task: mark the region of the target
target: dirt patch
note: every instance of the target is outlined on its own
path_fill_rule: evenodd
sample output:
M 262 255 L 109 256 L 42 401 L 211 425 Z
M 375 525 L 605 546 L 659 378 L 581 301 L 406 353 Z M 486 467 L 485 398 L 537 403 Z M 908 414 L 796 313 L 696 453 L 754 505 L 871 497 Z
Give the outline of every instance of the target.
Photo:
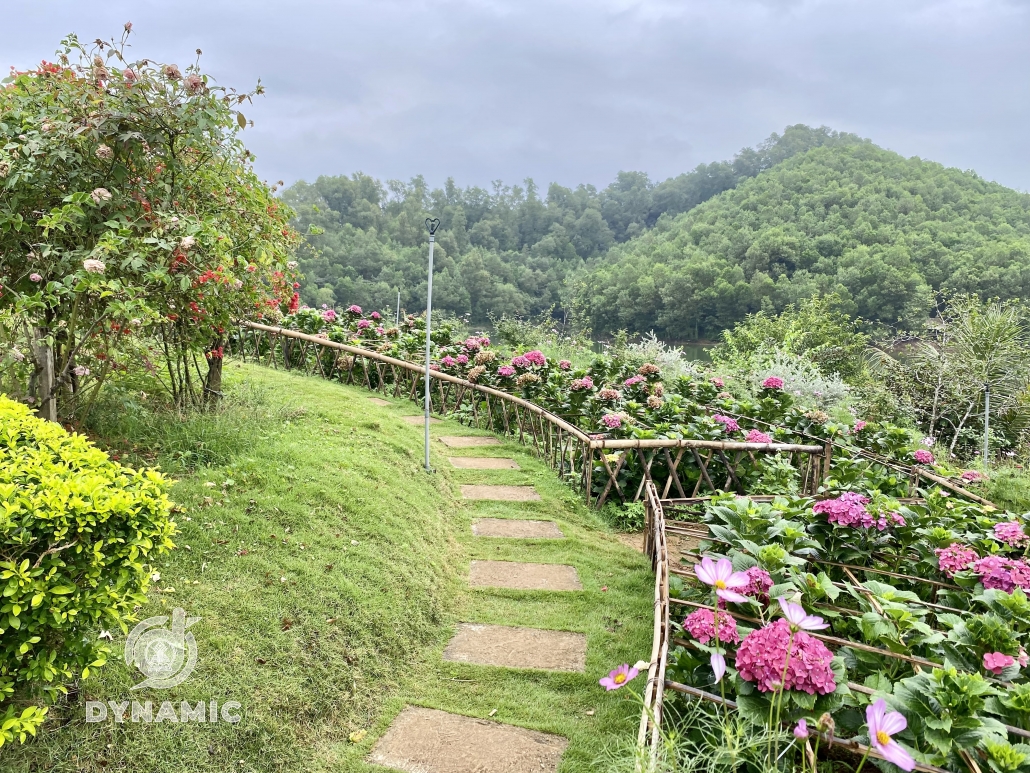
M 526 563 L 482 560 L 472 560 L 470 571 L 470 587 L 491 587 L 526 590 L 578 591 L 583 589 L 575 567 L 566 565 Z
M 461 491 L 463 499 L 510 501 L 532 501 L 542 499 L 533 486 L 470 485 L 461 485 Z
M 425 416 L 402 416 L 402 420 L 410 424 L 415 425 L 424 426 Z M 441 420 L 434 418 L 429 418 L 429 424 L 436 424 L 441 423 Z
M 460 448 L 486 446 L 501 445 L 501 441 L 495 437 L 485 436 L 442 436 L 438 438 L 447 447 Z
M 644 533 L 618 533 L 616 536 L 619 542 L 637 552 L 642 553 L 644 548 Z
M 375 397 L 371 397 L 373 398 L 368 398 L 370 402 L 378 406 L 389 406 L 393 404 L 388 401 L 381 398 Z
M 554 522 L 534 520 L 482 518 L 473 521 L 472 530 L 474 536 L 525 539 L 539 538 L 548 539 L 564 539 L 564 535 Z
M 519 465 L 512 459 L 488 457 L 449 457 L 448 460 L 454 468 L 465 469 L 483 469 L 487 470 L 506 469 L 512 469 L 516 470 L 520 469 Z
M 413 773 L 539 773 L 543 771 L 556 771 L 568 743 L 567 738 L 429 709 L 408 706 L 398 715 L 387 732 L 378 742 L 369 757 L 369 762 Z
M 537 669 L 558 671 L 585 672 L 586 640 L 585 634 L 528 628 L 473 624 L 461 624 L 443 654 L 443 659 L 450 661 L 515 668 Z

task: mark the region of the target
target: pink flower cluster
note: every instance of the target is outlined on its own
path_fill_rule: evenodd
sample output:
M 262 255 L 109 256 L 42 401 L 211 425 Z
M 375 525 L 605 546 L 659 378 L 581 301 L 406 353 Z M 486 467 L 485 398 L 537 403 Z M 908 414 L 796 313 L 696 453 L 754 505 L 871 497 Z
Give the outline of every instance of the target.
M 618 400 L 621 396 L 617 390 L 610 388 L 603 388 L 598 393 L 598 399 L 606 401 L 613 401 Z
M 699 643 L 706 644 L 715 634 L 715 617 L 713 611 L 705 608 L 694 610 L 684 621 L 683 626 Z M 728 614 L 720 614 L 718 636 L 719 640 L 725 643 L 738 643 L 740 639 L 735 620 Z
M 863 431 L 867 425 L 867 422 L 860 420 L 855 423 L 853 427 L 853 432 L 857 433 Z
M 782 378 L 774 376 L 770 376 L 762 382 L 762 387 L 768 389 L 782 389 L 784 385 L 784 382 Z
M 499 376 L 504 377 L 511 377 L 516 373 L 515 368 L 509 365 L 504 366 L 500 366 L 497 372 Z
M 994 526 L 994 535 L 996 539 L 1008 545 L 1015 547 L 1019 547 L 1027 544 L 1030 540 L 1030 536 L 1024 532 L 1022 524 L 1018 521 L 1015 520 L 1007 522 L 1000 522 Z
M 370 317 L 374 320 L 378 321 L 382 319 L 381 313 L 374 311 L 370 314 Z
M 624 381 L 623 386 L 626 387 L 633 387 L 634 385 L 647 381 L 643 377 L 635 375 Z
M 517 368 L 528 368 L 532 365 L 527 357 L 519 355 L 513 358 L 511 364 Z
M 448 355 L 442 358 L 440 362 L 443 366 L 448 367 L 454 367 L 458 362 L 452 357 Z
M 915 461 L 920 464 L 931 464 L 935 461 L 933 455 L 930 451 L 923 449 L 919 449 L 914 452 L 913 457 Z
M 748 634 L 741 643 L 736 654 L 736 667 L 742 679 L 755 683 L 760 692 L 772 692 L 778 689 L 785 670 L 784 688 L 822 695 L 832 693 L 836 688 L 835 678 L 831 668 L 832 654 L 823 643 L 804 631 L 795 633 L 791 644 L 790 625 L 786 619 L 780 618 L 773 623 Z M 788 660 L 787 654 L 788 646 L 792 647 Z
M 739 589 L 742 594 L 749 597 L 754 598 L 767 604 L 769 600 L 768 592 L 773 584 L 772 578 L 767 571 L 755 565 L 744 572 L 749 581 L 747 585 Z
M 979 557 L 975 550 L 964 546 L 958 543 L 953 543 L 947 547 L 935 550 L 941 572 L 951 578 L 958 572 L 968 569 Z
M 570 389 L 573 391 L 580 391 L 592 389 L 594 385 L 592 379 L 588 376 L 579 379 L 573 380 L 570 385 Z
M 335 310 L 331 309 L 326 309 L 321 312 L 322 319 L 326 322 L 332 322 L 336 320 L 337 316 Z
M 360 319 L 357 326 L 359 330 L 363 330 L 367 329 L 371 326 L 371 322 L 366 319 Z
M 471 353 L 477 352 L 482 348 L 488 347 L 490 344 L 490 339 L 487 337 L 479 337 L 473 336 L 466 339 L 463 343 L 464 348 Z
M 984 480 L 988 477 L 976 470 L 967 470 L 962 473 L 960 477 L 963 482 L 970 483 L 976 483 Z
M 1000 652 L 993 652 L 983 654 L 983 665 L 984 669 L 998 675 L 1002 673 L 1004 669 L 1015 664 L 1016 660 L 1013 656 L 1010 656 Z
M 571 362 L 567 360 L 559 360 L 558 367 L 562 370 L 570 370 L 572 366 Z
M 546 365 L 546 358 L 544 354 L 538 350 L 532 350 L 524 354 L 525 359 L 533 365 L 539 366 L 541 367 Z
M 465 354 L 459 354 L 456 360 L 459 365 L 466 365 L 469 361 L 469 357 Z
M 746 436 L 746 441 L 750 443 L 771 443 L 773 441 L 771 436 L 756 429 L 751 429 Z
M 724 380 L 718 377 L 713 377 L 710 382 L 716 387 L 721 389 L 724 385 Z
M 610 429 L 615 429 L 621 427 L 622 421 L 620 416 L 616 414 L 607 414 L 602 417 L 601 422 Z
M 1030 591 L 1030 567 L 1023 560 L 1015 560 L 993 555 L 975 561 L 972 566 L 973 571 L 978 575 L 985 589 L 998 589 L 1010 593 L 1017 587 Z
M 740 430 L 738 423 L 732 418 L 727 416 L 717 414 L 712 417 L 715 422 L 723 424 L 726 432 L 736 432 Z
M 362 310 L 360 306 L 355 305 L 351 305 L 347 310 L 347 312 L 353 314 L 358 315 L 362 315 Z

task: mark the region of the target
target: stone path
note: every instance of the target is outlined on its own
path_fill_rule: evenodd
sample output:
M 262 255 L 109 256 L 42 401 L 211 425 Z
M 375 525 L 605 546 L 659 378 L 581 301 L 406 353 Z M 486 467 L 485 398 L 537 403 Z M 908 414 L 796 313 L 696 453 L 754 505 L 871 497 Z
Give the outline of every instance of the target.
M 569 741 L 562 737 L 504 724 L 409 705 L 398 715 L 370 754 L 369 762 L 412 773 L 555 773 Z M 587 643 L 582 633 L 466 622 L 459 625 L 442 656 L 444 660 L 483 666 L 584 673 Z M 577 592 L 584 590 L 575 567 L 569 565 L 485 560 L 472 560 L 468 582 L 471 588 Z M 565 539 L 565 535 L 554 521 L 513 518 L 480 518 L 473 520 L 472 533 L 477 538 L 533 539 Z M 542 499 L 533 486 L 492 485 L 484 483 L 460 485 L 462 499 L 508 502 L 528 502 Z M 448 457 L 453 468 L 490 471 L 521 469 L 512 458 Z M 470 448 L 501 445 L 497 437 L 445 436 L 437 438 L 448 448 Z M 423 426 L 423 416 L 403 417 L 409 423 Z
M 417 416 L 401 416 L 402 420 L 413 425 L 424 426 L 425 420 L 424 415 L 419 415 Z M 429 422 L 431 424 L 437 424 L 442 423 L 440 419 L 430 417 Z
M 383 407 L 392 405 L 389 401 L 377 397 L 369 398 L 369 401 L 378 406 L 382 406 Z

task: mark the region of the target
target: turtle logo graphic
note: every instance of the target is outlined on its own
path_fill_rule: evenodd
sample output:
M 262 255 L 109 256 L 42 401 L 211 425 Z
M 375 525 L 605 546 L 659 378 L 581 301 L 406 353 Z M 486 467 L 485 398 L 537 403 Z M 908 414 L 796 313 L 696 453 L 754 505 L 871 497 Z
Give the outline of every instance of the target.
M 155 616 L 142 621 L 129 633 L 125 647 L 124 657 L 126 663 L 139 669 L 147 678 L 130 689 L 135 690 L 147 687 L 166 689 L 174 687 L 185 681 L 195 668 L 197 660 L 197 644 L 193 633 L 187 630 L 202 618 L 187 618 L 184 609 L 176 607 L 172 612 L 170 628 L 163 627 L 169 622 L 169 616 Z

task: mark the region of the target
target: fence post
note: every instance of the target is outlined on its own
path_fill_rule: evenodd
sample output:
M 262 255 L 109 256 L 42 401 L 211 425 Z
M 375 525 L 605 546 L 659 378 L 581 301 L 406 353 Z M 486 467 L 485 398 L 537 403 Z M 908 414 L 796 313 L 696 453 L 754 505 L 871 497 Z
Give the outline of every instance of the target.
M 833 447 L 831 442 L 824 442 L 823 467 L 821 479 L 824 481 L 829 477 L 831 468 L 832 458 L 832 449 Z

